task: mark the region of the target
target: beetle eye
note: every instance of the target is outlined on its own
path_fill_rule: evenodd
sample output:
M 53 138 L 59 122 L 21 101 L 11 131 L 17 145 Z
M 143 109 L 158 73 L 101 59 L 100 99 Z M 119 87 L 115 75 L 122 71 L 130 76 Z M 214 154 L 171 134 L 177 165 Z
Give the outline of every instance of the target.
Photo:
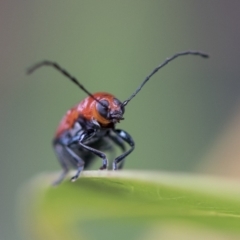
M 113 101 L 117 106 L 121 107 L 122 114 L 124 114 L 125 110 L 124 107 L 120 101 L 116 98 L 114 98 Z
M 122 114 L 124 114 L 125 110 L 124 106 L 123 105 L 121 106 Z
M 122 114 L 124 114 L 125 110 L 123 105 L 122 104 L 118 99 L 114 98 L 114 100 L 113 100 L 116 105 L 121 107 Z
M 116 104 L 118 106 L 122 105 L 121 104 L 121 103 L 118 99 L 114 98 L 113 100 L 114 104 Z
M 106 100 L 100 100 L 100 103 L 97 103 L 97 109 L 100 115 L 106 118 L 107 118 L 108 114 L 108 110 L 109 102 Z

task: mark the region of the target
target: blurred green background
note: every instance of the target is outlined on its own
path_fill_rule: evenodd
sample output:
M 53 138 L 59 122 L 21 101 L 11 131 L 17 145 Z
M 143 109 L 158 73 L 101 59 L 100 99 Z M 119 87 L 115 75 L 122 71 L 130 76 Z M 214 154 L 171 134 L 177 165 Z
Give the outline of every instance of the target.
M 128 157 L 125 168 L 169 171 L 196 172 L 238 177 L 240 151 L 238 146 L 240 135 L 240 96 L 239 65 L 240 53 L 239 49 L 240 35 L 239 23 L 240 19 L 240 2 L 236 0 L 226 1 L 222 0 L 214 1 L 202 0 L 160 1 L 112 1 L 108 0 L 98 1 L 21 1 L 13 0 L 0 2 L 0 68 L 1 72 L 0 101 L 0 151 L 1 157 L 0 192 L 0 239 L 7 240 L 19 239 L 16 225 L 16 198 L 19 187 L 30 178 L 44 171 L 61 170 L 51 147 L 52 136 L 65 111 L 87 96 L 52 68 L 44 68 L 30 76 L 25 76 L 25 69 L 35 63 L 44 59 L 56 61 L 74 75 L 92 92 L 105 91 L 115 94 L 120 100 L 125 100 L 151 71 L 165 59 L 177 52 L 190 49 L 206 51 L 212 57 L 207 60 L 192 56 L 179 58 L 156 74 L 137 96 L 126 108 L 125 119 L 118 127 L 127 130 L 136 141 L 136 150 Z M 101 165 L 99 160 L 94 167 Z

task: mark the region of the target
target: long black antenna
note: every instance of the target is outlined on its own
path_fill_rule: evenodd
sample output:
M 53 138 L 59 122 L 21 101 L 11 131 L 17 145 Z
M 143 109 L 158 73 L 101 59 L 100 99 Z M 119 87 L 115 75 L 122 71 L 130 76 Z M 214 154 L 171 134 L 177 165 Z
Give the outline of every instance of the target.
M 200 56 L 204 58 L 208 58 L 209 56 L 208 54 L 197 51 L 185 51 L 187 52 L 183 52 L 177 53 L 171 57 L 166 59 L 165 61 L 151 72 L 150 75 L 148 75 L 142 83 L 132 95 L 126 100 L 121 104 L 124 106 L 126 106 L 132 98 L 136 96 L 137 94 L 142 88 L 151 77 L 159 70 L 166 65 L 171 61 L 180 56 L 189 55 L 196 55 Z
M 88 95 L 90 96 L 96 101 L 104 107 L 108 108 L 107 107 L 97 99 L 81 84 L 76 78 L 72 76 L 64 69 L 61 66 L 54 62 L 48 61 L 43 61 L 41 62 L 36 64 L 31 67 L 27 70 L 27 74 L 31 74 L 32 73 L 39 68 L 43 66 L 51 66 L 58 70 L 59 71 L 68 78 L 74 83 Z

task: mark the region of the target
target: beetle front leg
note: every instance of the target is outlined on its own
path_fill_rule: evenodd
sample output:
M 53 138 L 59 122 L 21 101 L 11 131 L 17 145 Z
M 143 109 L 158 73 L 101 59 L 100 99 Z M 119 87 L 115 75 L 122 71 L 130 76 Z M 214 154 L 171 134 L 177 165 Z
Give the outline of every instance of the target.
M 100 151 L 90 147 L 84 144 L 80 141 L 79 140 L 79 144 L 84 148 L 88 150 L 99 157 L 102 158 L 102 167 L 101 165 L 100 170 L 104 170 L 107 169 L 108 165 L 108 161 L 105 154 L 104 153 Z
M 118 165 L 116 165 L 120 162 L 134 150 L 135 146 L 134 140 L 132 138 L 126 131 L 122 130 L 113 130 L 117 135 L 119 137 L 127 143 L 128 143 L 131 148 L 127 151 L 118 157 L 113 161 L 113 170 L 117 170 L 118 169 Z
M 126 150 L 126 149 L 123 139 L 121 138 L 113 132 L 113 133 L 112 135 L 112 130 L 108 135 L 109 138 L 123 151 L 121 152 L 125 152 Z M 120 163 L 118 167 L 118 169 L 122 169 L 124 164 L 125 158 L 120 162 Z

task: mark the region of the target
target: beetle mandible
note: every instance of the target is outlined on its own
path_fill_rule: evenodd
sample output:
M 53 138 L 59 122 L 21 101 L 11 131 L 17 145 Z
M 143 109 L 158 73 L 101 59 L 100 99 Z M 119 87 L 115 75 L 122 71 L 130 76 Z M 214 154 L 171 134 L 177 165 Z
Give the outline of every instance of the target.
M 197 51 L 187 51 L 174 54 L 172 57 L 168 58 L 151 72 L 131 96 L 126 100 L 122 102 L 117 99 L 114 95 L 104 92 L 100 92 L 92 94 L 74 77 L 72 76 L 57 63 L 49 61 L 43 61 L 35 65 L 28 69 L 27 73 L 30 74 L 42 66 L 50 66 L 54 68 L 64 75 L 74 83 L 89 96 L 69 110 L 67 112 L 61 121 L 57 129 L 53 142 L 53 146 L 54 150 L 63 170 L 63 171 L 59 177 L 54 183 L 55 185 L 60 183 L 65 177 L 71 166 L 77 169 L 76 173 L 70 180 L 74 182 L 79 176 L 81 172 L 91 164 L 95 156 L 101 157 L 102 162 L 101 170 L 108 168 L 108 159 L 103 151 L 112 150 L 113 148 L 113 142 L 121 149 L 123 153 L 113 160 L 112 167 L 113 170 L 121 169 L 123 166 L 125 158 L 134 150 L 135 144 L 133 139 L 126 131 L 119 129 L 114 129 L 117 123 L 124 119 L 123 117 L 126 105 L 135 97 L 145 84 L 157 71 L 176 58 L 180 56 L 189 55 L 196 55 L 205 58 L 209 58 L 208 54 Z M 130 146 L 129 150 L 126 150 L 125 142 Z

